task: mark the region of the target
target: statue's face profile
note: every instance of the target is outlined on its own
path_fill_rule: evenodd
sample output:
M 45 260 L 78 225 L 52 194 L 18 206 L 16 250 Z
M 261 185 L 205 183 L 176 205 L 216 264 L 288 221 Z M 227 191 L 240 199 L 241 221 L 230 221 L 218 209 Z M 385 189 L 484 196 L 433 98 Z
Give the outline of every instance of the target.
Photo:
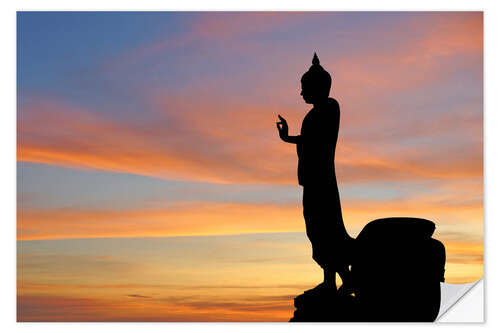
M 302 81 L 301 84 L 301 92 L 300 94 L 303 98 L 306 104 L 313 104 L 317 98 L 317 93 L 316 88 L 315 90 L 313 86 Z
M 300 94 L 304 100 L 307 104 L 312 104 L 312 98 L 310 89 L 308 89 L 309 87 L 302 82 L 301 85 L 301 92 Z

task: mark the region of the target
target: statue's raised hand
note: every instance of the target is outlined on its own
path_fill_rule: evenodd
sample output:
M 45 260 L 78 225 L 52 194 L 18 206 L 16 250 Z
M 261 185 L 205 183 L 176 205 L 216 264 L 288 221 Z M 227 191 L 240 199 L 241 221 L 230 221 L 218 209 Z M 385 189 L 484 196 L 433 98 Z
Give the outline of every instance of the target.
M 286 141 L 288 138 L 288 131 L 289 131 L 287 122 L 284 118 L 279 115 L 278 116 L 278 117 L 280 120 L 281 121 L 276 123 L 279 133 L 280 138 L 284 141 Z

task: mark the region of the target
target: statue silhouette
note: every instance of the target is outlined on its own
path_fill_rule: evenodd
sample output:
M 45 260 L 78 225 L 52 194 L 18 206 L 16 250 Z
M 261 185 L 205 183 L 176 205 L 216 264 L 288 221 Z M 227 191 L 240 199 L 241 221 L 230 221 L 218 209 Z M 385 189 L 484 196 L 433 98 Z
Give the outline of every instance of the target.
M 305 102 L 314 106 L 303 119 L 300 135 L 290 137 L 287 122 L 282 116 L 278 115 L 280 121 L 276 123 L 280 138 L 287 143 L 296 144 L 298 159 L 298 182 L 303 188 L 303 211 L 306 227 L 306 233 L 312 245 L 313 259 L 324 269 L 324 282 L 296 297 L 294 303 L 297 309 L 291 321 L 434 321 L 439 313 L 440 301 L 440 282 L 444 282 L 445 249 L 442 243 L 432 237 L 436 225 L 429 220 L 406 217 L 394 217 L 372 221 L 365 226 L 356 239 L 352 239 L 347 233 L 343 220 L 334 164 L 335 153 L 340 121 L 340 110 L 338 102 L 329 96 L 331 85 L 331 76 L 321 65 L 315 52 L 311 67 L 301 78 L 301 94 Z M 338 290 L 335 281 L 336 272 L 342 278 L 342 284 Z
M 332 81 L 329 73 L 323 69 L 315 52 L 312 62 L 312 66 L 301 78 L 301 94 L 305 102 L 314 106 L 303 119 L 300 135 L 296 136 L 289 136 L 287 121 L 280 115 L 277 124 L 280 138 L 286 142 L 296 144 L 298 159 L 298 182 L 303 188 L 303 213 L 305 221 L 307 235 L 312 245 L 312 258 L 324 269 L 324 281 L 316 288 L 331 288 L 336 289 L 335 274 L 339 272 L 344 288 L 348 285 L 349 276 L 348 261 L 349 247 L 351 239 L 347 232 L 343 221 L 338 187 L 335 174 L 334 159 L 340 119 L 340 110 L 338 102 L 329 96 Z

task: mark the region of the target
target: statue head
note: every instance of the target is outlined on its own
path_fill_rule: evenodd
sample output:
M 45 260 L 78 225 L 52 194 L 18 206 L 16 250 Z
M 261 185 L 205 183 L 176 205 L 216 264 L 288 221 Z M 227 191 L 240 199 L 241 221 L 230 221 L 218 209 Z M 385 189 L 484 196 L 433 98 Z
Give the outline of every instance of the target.
M 312 65 L 306 73 L 302 76 L 301 81 L 302 89 L 301 93 L 306 103 L 313 104 L 320 101 L 328 98 L 330 92 L 331 84 L 332 80 L 330 75 L 320 64 L 319 59 L 315 53 L 312 61 Z

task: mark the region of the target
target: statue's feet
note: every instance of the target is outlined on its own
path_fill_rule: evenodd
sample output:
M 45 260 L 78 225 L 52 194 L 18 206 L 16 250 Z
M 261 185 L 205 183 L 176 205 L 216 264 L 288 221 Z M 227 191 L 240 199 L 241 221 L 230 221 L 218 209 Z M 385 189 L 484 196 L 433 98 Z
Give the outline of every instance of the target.
M 324 282 L 311 289 L 306 291 L 302 294 L 296 297 L 294 301 L 295 308 L 300 308 L 305 306 L 308 304 L 315 304 L 322 301 L 320 300 L 328 299 L 337 294 L 337 290 L 334 284 Z

